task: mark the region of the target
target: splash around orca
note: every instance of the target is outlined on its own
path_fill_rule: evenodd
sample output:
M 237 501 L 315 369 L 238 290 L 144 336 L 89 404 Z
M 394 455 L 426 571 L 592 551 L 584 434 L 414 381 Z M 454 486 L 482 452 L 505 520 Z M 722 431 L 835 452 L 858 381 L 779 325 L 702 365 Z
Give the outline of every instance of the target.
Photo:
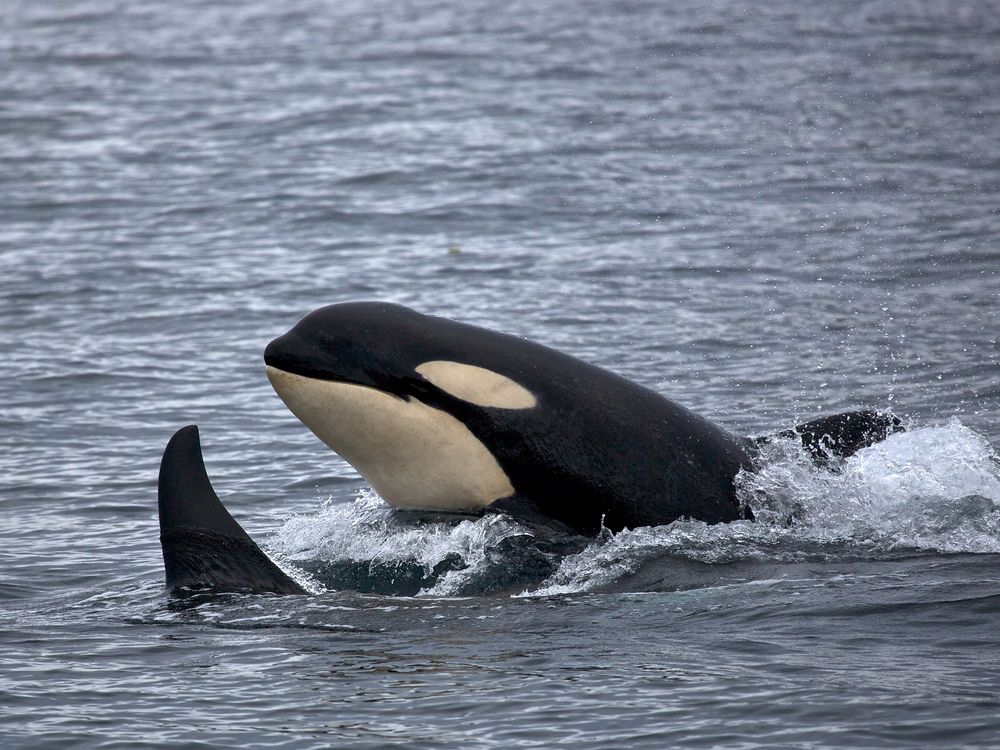
M 507 513 L 530 525 L 583 534 L 665 524 L 683 517 L 716 523 L 751 517 L 737 498 L 734 480 L 741 470 L 753 471 L 761 439 L 737 436 L 654 391 L 571 356 L 527 340 L 382 302 L 357 302 L 326 306 L 306 315 L 291 330 L 269 343 L 264 353 L 267 377 L 283 402 L 314 434 L 353 466 L 391 506 L 399 509 L 456 513 Z M 896 417 L 868 410 L 823 417 L 778 435 L 797 436 L 818 461 L 846 456 L 903 428 Z M 205 503 L 228 516 L 204 475 L 200 450 L 167 450 L 160 476 L 161 527 L 165 515 L 198 516 L 193 510 L 173 511 Z M 210 518 L 168 523 L 162 535 L 168 583 L 174 589 L 192 563 L 177 564 L 180 541 L 203 521 L 211 534 L 239 537 L 217 511 Z M 281 591 L 287 584 L 269 572 L 237 590 Z M 191 580 L 212 589 L 211 574 L 203 571 Z M 236 586 L 227 573 L 215 589 Z M 194 489 L 186 495 L 182 488 L 189 478 Z M 188 549 L 185 561 L 198 557 Z M 186 476 L 185 462 L 194 467 Z

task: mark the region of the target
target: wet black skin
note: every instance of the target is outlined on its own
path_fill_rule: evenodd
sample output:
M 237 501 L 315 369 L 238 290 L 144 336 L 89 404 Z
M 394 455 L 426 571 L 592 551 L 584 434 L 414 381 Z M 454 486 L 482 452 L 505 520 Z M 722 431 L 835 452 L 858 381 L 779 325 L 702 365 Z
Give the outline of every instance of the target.
M 158 509 L 167 589 L 175 595 L 206 593 L 254 593 L 305 594 L 304 590 L 276 566 L 259 548 L 223 506 L 211 485 L 202 458 L 198 428 L 192 425 L 179 429 L 168 443 L 161 461 L 158 483 Z
M 667 523 L 683 516 L 715 523 L 743 517 L 732 483 L 740 468 L 753 469 L 756 447 L 772 438 L 747 439 L 732 435 L 666 398 L 611 373 L 532 342 L 381 303 L 354 303 L 327 307 L 312 313 L 266 348 L 266 363 L 300 375 L 366 385 L 405 399 L 415 398 L 458 417 L 489 448 L 512 481 L 516 493 L 493 504 L 490 511 L 509 513 L 541 531 L 538 554 L 571 552 L 580 532 L 593 534 L 603 525 L 611 530 Z M 220 502 L 205 471 L 197 426 L 180 428 L 167 444 L 160 467 L 157 497 L 167 587 L 174 595 L 233 593 L 305 594 L 304 589 L 269 560 Z M 526 410 L 484 408 L 456 399 L 425 380 L 414 368 L 430 360 L 448 360 L 485 367 L 513 379 L 534 393 L 538 405 Z M 844 457 L 903 428 L 897 418 L 870 410 L 819 418 L 777 436 L 797 436 L 820 464 Z
M 307 315 L 287 333 L 269 343 L 264 353 L 265 364 L 299 375 L 372 387 L 403 399 L 416 399 L 457 417 L 487 447 L 510 478 L 515 494 L 495 502 L 491 508 L 530 520 L 549 519 L 590 535 L 603 526 L 611 530 L 664 524 L 683 517 L 715 523 L 749 517 L 737 500 L 733 479 L 741 469 L 753 470 L 757 441 L 734 435 L 665 397 L 620 376 L 534 342 L 380 302 L 361 302 L 326 306 Z M 415 368 L 431 360 L 446 360 L 490 369 L 515 381 L 533 393 L 538 405 L 528 409 L 504 409 L 478 406 L 451 396 L 423 378 Z M 875 412 L 858 412 L 817 420 L 805 445 L 824 445 L 838 455 L 846 455 L 896 429 L 879 425 Z M 847 417 L 854 419 L 842 440 L 820 440 Z

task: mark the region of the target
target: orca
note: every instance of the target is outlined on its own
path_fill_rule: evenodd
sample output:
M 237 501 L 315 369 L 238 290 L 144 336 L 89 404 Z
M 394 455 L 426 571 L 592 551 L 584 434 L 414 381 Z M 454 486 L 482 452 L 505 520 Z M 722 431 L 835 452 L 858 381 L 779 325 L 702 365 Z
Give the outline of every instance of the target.
M 252 593 L 303 594 L 308 593 L 266 556 L 224 507 L 211 485 L 203 462 L 198 427 L 191 424 L 178 430 L 168 442 L 161 461 L 158 483 L 158 506 L 161 542 L 167 587 L 171 593 L 182 596 L 204 593 Z
M 734 434 L 662 395 L 611 372 L 532 341 L 381 302 L 354 302 L 325 306 L 306 315 L 292 329 L 267 344 L 264 354 L 267 377 L 281 400 L 314 434 L 354 467 L 390 505 L 398 509 L 463 513 L 503 512 L 533 523 L 551 524 L 584 534 L 666 524 L 683 517 L 716 524 L 752 516 L 738 500 L 734 480 L 739 472 L 755 470 L 761 444 L 773 438 L 749 438 Z M 819 462 L 846 456 L 903 428 L 898 418 L 869 409 L 819 418 L 778 436 L 798 436 Z

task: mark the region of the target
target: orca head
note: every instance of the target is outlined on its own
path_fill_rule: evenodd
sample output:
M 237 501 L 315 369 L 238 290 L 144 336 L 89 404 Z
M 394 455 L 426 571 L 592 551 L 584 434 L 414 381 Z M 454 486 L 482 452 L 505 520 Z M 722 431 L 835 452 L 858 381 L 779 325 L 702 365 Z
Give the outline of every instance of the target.
M 520 381 L 529 358 L 517 357 L 518 348 L 535 346 L 523 340 L 440 318 L 423 315 L 397 304 L 360 302 L 326 306 L 306 315 L 292 329 L 267 345 L 264 355 L 268 379 L 283 402 L 320 439 L 356 468 L 389 504 L 399 508 L 469 512 L 480 511 L 494 501 L 515 494 L 511 480 L 492 451 L 481 439 L 490 417 L 537 408 L 537 395 Z

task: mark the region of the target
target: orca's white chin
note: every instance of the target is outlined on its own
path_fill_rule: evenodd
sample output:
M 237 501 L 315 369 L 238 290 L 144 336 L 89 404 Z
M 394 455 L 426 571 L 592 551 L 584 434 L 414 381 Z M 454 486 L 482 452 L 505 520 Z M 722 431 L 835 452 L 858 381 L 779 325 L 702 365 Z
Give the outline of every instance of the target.
M 508 477 L 490 451 L 460 420 L 415 398 L 403 399 L 369 386 L 305 377 L 267 365 L 266 374 L 275 391 L 292 413 L 327 445 L 352 465 L 390 505 L 398 508 L 455 512 L 478 512 L 496 500 L 513 494 L 514 489 Z

